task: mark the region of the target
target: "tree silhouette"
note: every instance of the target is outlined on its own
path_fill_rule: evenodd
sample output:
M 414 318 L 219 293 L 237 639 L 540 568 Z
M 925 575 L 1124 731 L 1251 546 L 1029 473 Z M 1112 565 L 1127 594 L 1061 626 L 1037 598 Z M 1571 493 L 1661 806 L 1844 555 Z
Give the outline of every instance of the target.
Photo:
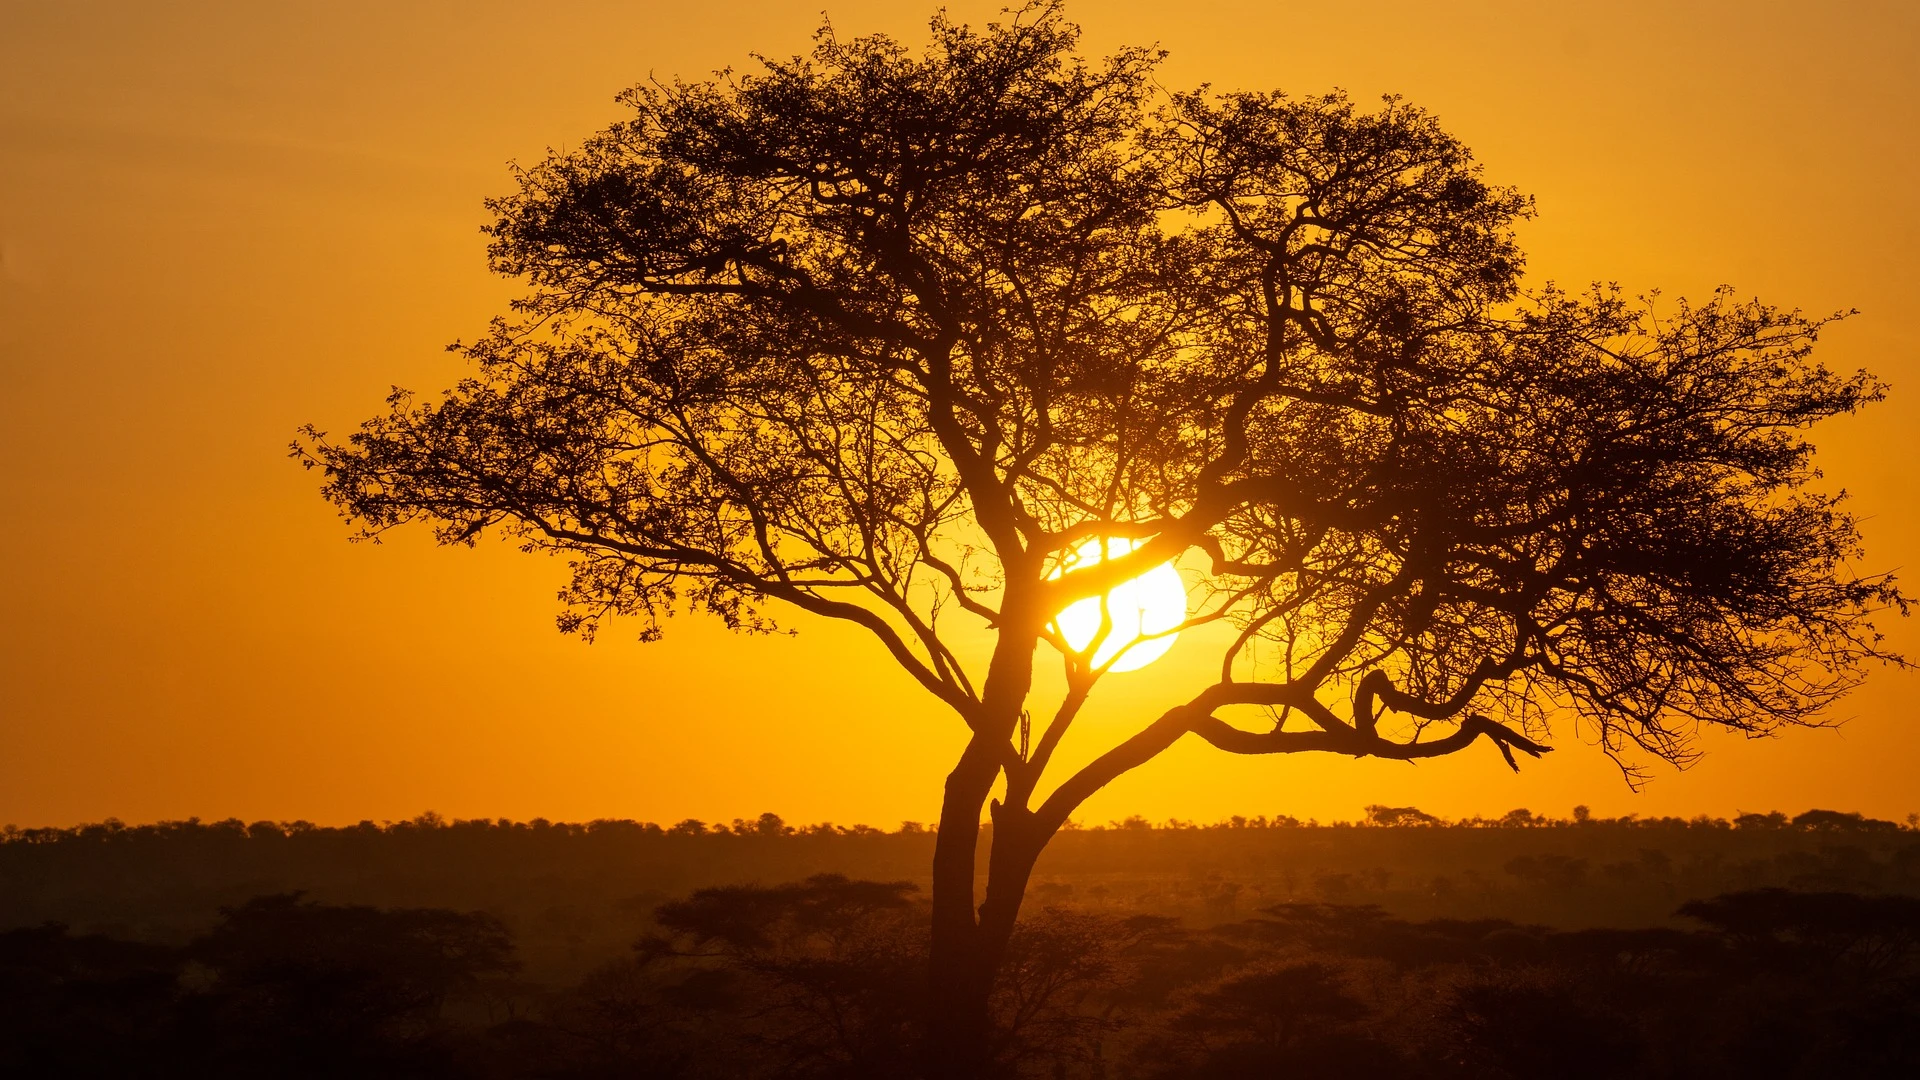
M 441 1044 L 441 1011 L 451 998 L 472 993 L 484 979 L 513 971 L 512 940 L 505 926 L 489 915 L 426 908 L 389 910 L 357 905 L 327 905 L 306 901 L 296 893 L 260 896 L 222 912 L 222 922 L 190 946 L 189 955 L 212 972 L 216 979 L 199 1003 L 205 1033 L 222 1075 L 331 1076 L 426 1076 L 447 1074 L 447 1052 Z
M 891 1078 L 911 1072 L 912 1024 L 917 1017 L 925 958 L 925 937 L 913 932 L 916 887 L 906 882 L 853 881 L 830 873 L 780 887 L 736 886 L 698 890 L 689 898 L 658 907 L 655 920 L 666 936 L 641 942 L 641 958 L 672 956 L 715 959 L 725 966 L 698 972 L 702 976 L 747 975 L 753 1013 L 771 1022 L 760 1037 L 785 1074 Z
M 445 543 L 472 543 L 489 529 L 573 559 L 562 629 L 590 635 L 613 616 L 636 616 L 649 639 L 678 605 L 760 632 L 782 605 L 858 625 L 972 731 L 946 785 L 933 870 L 932 1007 L 939 1061 L 958 1076 L 983 1071 L 990 991 L 1038 853 L 1086 797 L 1189 734 L 1237 755 L 1318 751 L 1411 760 L 1452 753 L 1486 737 L 1506 759 L 1543 753 L 1549 714 L 1576 715 L 1629 770 L 1633 748 L 1683 760 L 1701 724 L 1755 731 L 1811 722 L 1881 651 L 1871 613 L 1904 602 L 1889 580 L 1854 572 L 1859 533 L 1835 496 L 1816 493 L 1806 426 L 1879 398 L 1874 379 L 1828 372 L 1808 352 L 1825 322 L 1720 293 L 1701 305 L 1642 303 L 1614 291 L 1522 290 L 1514 227 L 1530 200 L 1484 181 L 1468 150 L 1425 112 L 1391 97 L 1369 112 L 1340 95 L 1159 93 L 1144 48 L 1086 63 L 1056 4 L 1039 3 L 978 31 L 936 17 L 928 50 L 822 31 L 813 53 L 714 81 L 640 86 L 622 96 L 631 117 L 519 174 L 519 192 L 489 202 L 492 268 L 527 283 L 513 314 L 462 350 L 478 371 L 432 403 L 396 390 L 388 411 L 342 442 L 309 428 L 294 450 L 365 536 L 427 520 Z M 1188 627 L 1222 621 L 1234 630 L 1214 680 L 1041 796 L 1052 753 L 1113 661 L 1098 652 L 1117 620 L 1078 651 L 1051 622 L 1056 612 L 1175 559 L 1188 577 Z M 1063 700 L 1030 701 L 1039 646 L 1065 666 Z M 973 882 L 980 819 L 1000 781 L 984 904 Z M 947 629 L 957 617 L 992 631 L 990 656 L 964 655 Z M 1098 537 L 1131 541 L 1065 574 L 1071 554 Z

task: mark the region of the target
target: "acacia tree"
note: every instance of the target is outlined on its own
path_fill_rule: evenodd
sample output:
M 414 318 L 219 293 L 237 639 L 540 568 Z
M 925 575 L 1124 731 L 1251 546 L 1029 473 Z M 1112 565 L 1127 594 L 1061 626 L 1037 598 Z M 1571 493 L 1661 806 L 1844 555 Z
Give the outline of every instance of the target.
M 1160 93 L 1148 78 L 1158 55 L 1136 48 L 1090 64 L 1053 3 L 977 31 L 936 18 L 927 50 L 822 31 L 813 53 L 714 81 L 641 86 L 623 95 L 632 116 L 518 174 L 519 191 L 489 203 L 492 268 L 527 284 L 523 299 L 465 352 L 476 373 L 428 404 L 397 391 L 387 412 L 341 442 L 309 428 L 294 450 L 365 536 L 424 520 L 449 544 L 495 531 L 572 559 L 562 629 L 589 635 L 613 616 L 636 617 L 649 640 L 675 607 L 705 610 L 741 631 L 767 630 L 782 607 L 857 624 L 972 732 L 946 783 L 932 873 L 933 1057 L 957 1076 L 985 1072 L 992 1050 L 989 998 L 1035 858 L 1086 797 L 1189 734 L 1236 755 L 1315 751 L 1406 760 L 1451 754 L 1484 737 L 1507 759 L 1545 752 L 1549 716 L 1577 717 L 1607 753 L 1684 760 L 1701 725 L 1760 732 L 1809 722 L 1883 653 L 1870 616 L 1903 600 L 1888 578 L 1857 574 L 1858 529 L 1834 496 L 1813 492 L 1807 426 L 1881 396 L 1868 374 L 1834 375 L 1809 358 L 1821 321 L 1719 293 L 1703 304 L 1653 307 L 1611 291 L 1522 290 L 1513 225 L 1532 211 L 1525 196 L 1485 181 L 1467 149 L 1422 111 L 1392 97 L 1370 111 L 1339 95 Z M 1190 585 L 1187 627 L 1221 621 L 1231 630 L 1217 673 L 1146 728 L 1042 791 L 1049 761 L 1131 630 L 1108 612 L 1093 643 L 1070 643 L 1052 619 L 1067 606 L 1177 559 Z M 1063 698 L 1033 701 L 1036 654 L 1064 665 Z M 955 618 L 991 632 L 985 657 L 953 647 Z M 984 813 L 993 820 L 984 899 L 974 889 Z M 1128 539 L 1089 564 L 1061 570 L 1095 538 Z

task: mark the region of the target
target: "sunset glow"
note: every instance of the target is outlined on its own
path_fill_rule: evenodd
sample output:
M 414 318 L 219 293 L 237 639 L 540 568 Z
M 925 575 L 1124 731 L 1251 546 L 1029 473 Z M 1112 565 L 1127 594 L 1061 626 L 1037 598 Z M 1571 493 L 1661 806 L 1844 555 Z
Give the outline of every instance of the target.
M 723 820 L 774 810 L 791 822 L 931 822 L 966 730 L 862 630 L 768 603 L 779 633 L 742 635 L 678 602 L 660 641 L 639 645 L 640 621 L 614 621 L 591 646 L 554 630 L 565 560 L 523 556 L 509 539 L 446 551 L 421 526 L 358 545 L 284 449 L 300 423 L 348 436 L 398 384 L 428 401 L 472 371 L 442 346 L 479 336 L 522 288 L 488 269 L 483 199 L 515 190 L 509 160 L 529 165 L 631 115 L 613 96 L 635 84 L 758 69 L 749 53 L 786 57 L 812 49 L 824 8 L 843 37 L 889 32 L 919 51 L 934 7 L 979 26 L 998 18 L 1006 2 L 577 6 L 558 11 L 476 0 L 454 21 L 430 6 L 103 3 L 5 5 L 0 22 L 0 481 L 7 494 L 5 644 L 0 663 L 0 825 L 61 826 L 102 819 L 405 820 L 429 808 L 453 818 Z M 1845 19 L 1807 5 L 1624 4 L 1605 10 L 1390 3 L 1360 6 L 1072 4 L 1090 58 L 1136 43 L 1167 49 L 1160 85 L 1317 94 L 1339 85 L 1367 108 L 1390 91 L 1431 110 L 1485 162 L 1488 178 L 1538 197 L 1525 233 L 1527 280 L 1704 298 L 1718 285 L 1810 311 L 1862 310 L 1820 338 L 1821 360 L 1835 372 L 1868 367 L 1895 388 L 1886 402 L 1818 431 L 1819 465 L 1866 519 L 1865 569 L 1913 567 L 1920 558 L 1920 476 L 1896 452 L 1920 421 L 1912 238 L 1920 235 L 1920 203 L 1909 197 L 1920 149 L 1891 119 L 1920 110 L 1913 5 L 1860 5 Z M 1630 788 L 1610 758 L 1572 739 L 1579 718 L 1561 715 L 1569 745 L 1519 774 L 1485 751 L 1421 764 L 1303 755 L 1226 759 L 1195 739 L 1088 801 L 1082 821 L 1277 815 L 1345 821 L 1375 802 L 1457 818 L 1533 810 L 1655 817 L 1835 806 L 1904 822 L 1920 752 L 1913 671 L 1880 668 L 1834 715 L 1845 727 L 1780 740 L 1709 736 L 1701 763 Z M 1177 650 L 1100 688 L 1059 750 L 1055 776 L 1079 767 L 1193 693 L 1233 626 L 1188 627 Z M 1822 242 L 1797 250 L 1767 229 L 1785 192 L 1821 191 Z M 950 608 L 940 627 L 977 676 L 992 648 L 982 623 Z M 1887 648 L 1920 654 L 1920 621 L 1889 618 Z M 1158 638 L 1117 657 L 1129 670 L 1168 648 Z
M 1919 141 L 1920 5 L 1739 3 L 1263 5 L 1106 0 L 536 5 L 96 1 L 0 4 L 0 623 L 0 1076 L 82 1076 L 1006 1080 L 1324 1076 L 1378 1078 L 1920 1075 L 1920 586 L 1920 473 L 1900 453 L 1920 419 Z
M 1138 670 L 1162 657 L 1171 647 L 1187 614 L 1185 584 L 1170 561 L 1110 590 L 1102 597 L 1088 597 L 1065 608 L 1055 622 L 1070 648 L 1083 653 L 1099 639 L 1100 643 L 1092 658 L 1092 665 L 1118 672 Z M 1095 538 L 1078 546 L 1049 577 L 1054 577 L 1102 561 L 1101 541 Z M 1129 554 L 1144 541 L 1110 537 L 1105 541 L 1108 558 Z M 1100 637 L 1103 625 L 1110 627 L 1104 638 Z

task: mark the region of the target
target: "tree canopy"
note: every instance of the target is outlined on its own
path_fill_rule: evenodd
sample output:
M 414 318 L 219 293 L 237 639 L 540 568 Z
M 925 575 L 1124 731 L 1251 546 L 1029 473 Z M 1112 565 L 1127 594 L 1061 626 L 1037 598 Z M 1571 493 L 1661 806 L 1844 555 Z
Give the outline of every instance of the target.
M 342 442 L 309 428 L 295 454 L 325 472 L 325 494 L 369 536 L 418 520 L 457 544 L 494 530 L 573 560 L 562 628 L 590 634 L 613 616 L 637 617 L 647 638 L 677 606 L 707 610 L 742 630 L 768 630 L 784 606 L 858 624 L 974 732 L 948 789 L 936 866 L 934 906 L 971 926 L 972 830 L 996 780 L 1010 895 L 981 909 L 1008 931 L 1033 854 L 1089 794 L 1190 732 L 1231 753 L 1328 752 L 1409 759 L 1452 753 L 1485 736 L 1508 758 L 1545 751 L 1549 717 L 1572 715 L 1631 769 L 1636 748 L 1684 762 L 1701 724 L 1758 732 L 1811 721 L 1884 653 L 1871 616 L 1905 602 L 1888 577 L 1861 572 L 1858 522 L 1818 486 L 1808 428 L 1884 394 L 1869 374 L 1829 372 L 1810 352 L 1829 322 L 1721 291 L 1698 303 L 1641 300 L 1614 288 L 1524 288 L 1514 226 L 1533 212 L 1527 196 L 1487 181 L 1467 148 L 1430 114 L 1395 97 L 1367 107 L 1340 93 L 1161 91 L 1146 48 L 1087 62 L 1056 4 L 1036 4 L 980 31 L 936 17 L 927 49 L 823 30 L 812 53 L 706 81 L 640 85 L 622 96 L 630 117 L 518 174 L 519 191 L 491 201 L 491 266 L 527 286 L 513 313 L 462 350 L 475 374 L 430 402 L 404 394 Z M 1213 681 L 1029 806 L 1050 756 L 1104 671 L 1050 624 L 1055 612 L 1174 559 L 1189 581 L 1188 626 L 1223 621 L 1235 630 Z M 1068 691 L 1031 744 L 1024 734 L 1037 644 L 1065 665 Z M 1061 574 L 1063 560 L 1096 536 L 1137 540 L 1130 552 Z M 991 657 L 964 656 L 944 631 L 957 617 L 993 631 Z
M 811 57 L 765 61 L 763 73 L 629 90 L 631 118 L 519 174 L 520 191 L 492 201 L 492 267 L 529 284 L 515 315 L 463 349 L 478 372 L 429 405 L 404 394 L 344 443 L 311 432 L 298 452 L 327 471 L 327 494 L 370 534 L 419 518 L 460 542 L 493 528 L 575 559 L 563 628 L 590 633 L 611 615 L 640 615 L 646 638 L 684 601 L 748 630 L 772 626 L 769 600 L 865 625 L 920 682 L 978 727 L 989 683 L 941 638 L 940 617 L 956 610 L 1076 656 L 1046 623 L 1054 610 L 1189 550 L 1195 621 L 1230 618 L 1243 630 L 1206 702 L 1276 706 L 1308 727 L 1253 735 L 1202 725 L 1223 749 L 1418 753 L 1375 735 L 1382 709 L 1427 724 L 1482 711 L 1531 725 L 1550 707 L 1578 709 L 1605 739 L 1680 758 L 1698 721 L 1754 730 L 1809 719 L 1878 651 L 1866 614 L 1898 599 L 1887 579 L 1852 572 L 1859 532 L 1834 495 L 1815 492 L 1807 426 L 1880 397 L 1871 377 L 1831 373 L 1808 357 L 1822 320 L 1721 294 L 1660 310 L 1613 290 L 1521 292 L 1513 223 L 1532 212 L 1526 197 L 1486 182 L 1467 149 L 1430 115 L 1392 97 L 1368 111 L 1342 95 L 1156 93 L 1146 49 L 1090 64 L 1073 56 L 1076 30 L 1047 7 L 981 33 L 939 19 L 923 56 L 890 39 L 821 37 Z M 1103 533 L 1148 539 L 1136 553 L 1065 577 L 1046 573 L 1078 542 Z

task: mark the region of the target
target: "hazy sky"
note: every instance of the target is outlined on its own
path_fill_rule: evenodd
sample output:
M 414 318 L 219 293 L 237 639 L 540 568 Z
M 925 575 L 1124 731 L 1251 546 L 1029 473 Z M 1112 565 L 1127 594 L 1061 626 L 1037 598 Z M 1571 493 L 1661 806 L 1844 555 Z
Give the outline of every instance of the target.
M 806 49 L 822 3 L 185 3 L 0 0 L 0 777 L 0 823 L 63 824 L 106 817 L 398 818 L 431 808 L 451 816 L 729 818 L 771 810 L 800 821 L 930 820 L 962 729 L 852 632 L 801 621 L 799 637 L 746 640 L 683 618 L 654 646 L 615 630 L 590 647 L 553 630 L 561 565 L 504 548 L 436 550 L 422 531 L 356 546 L 284 449 L 300 422 L 340 432 L 377 411 L 391 383 L 434 392 L 461 372 L 442 345 L 478 333 L 514 290 L 484 271 L 481 199 L 510 189 L 506 162 L 531 161 L 617 117 L 620 88 Z M 1079 3 L 1089 53 L 1142 41 L 1169 48 L 1165 85 L 1399 93 L 1435 111 L 1484 161 L 1490 177 L 1536 194 L 1541 217 L 1523 230 L 1534 281 L 1600 281 L 1700 296 L 1722 281 L 1778 304 L 1862 311 L 1821 341 L 1829 366 L 1871 368 L 1895 386 L 1889 403 L 1818 431 L 1828 477 L 1867 519 L 1870 570 L 1915 566 L 1920 418 L 1920 212 L 1914 199 L 1920 104 L 1920 6 L 1909 3 L 1226 3 Z M 1756 742 L 1709 738 L 1704 762 L 1633 795 L 1604 757 L 1567 729 L 1556 753 L 1514 777 L 1489 748 L 1418 765 L 1326 757 L 1238 758 L 1186 743 L 1089 802 L 1083 817 L 1217 818 L 1235 813 L 1353 818 L 1366 802 L 1411 803 L 1448 816 L 1509 810 L 1666 814 L 1826 806 L 1897 817 L 1920 808 L 1920 676 L 1883 670 L 1841 708 L 1846 726 Z M 1178 645 L 1166 661 L 1108 681 L 1059 763 L 1075 762 L 1187 694 L 1211 657 Z M 831 4 L 837 30 L 920 37 L 929 11 L 894 2 Z M 1920 652 L 1915 625 L 1888 619 L 1893 642 Z M 954 3 L 955 17 L 978 22 L 1000 5 Z

